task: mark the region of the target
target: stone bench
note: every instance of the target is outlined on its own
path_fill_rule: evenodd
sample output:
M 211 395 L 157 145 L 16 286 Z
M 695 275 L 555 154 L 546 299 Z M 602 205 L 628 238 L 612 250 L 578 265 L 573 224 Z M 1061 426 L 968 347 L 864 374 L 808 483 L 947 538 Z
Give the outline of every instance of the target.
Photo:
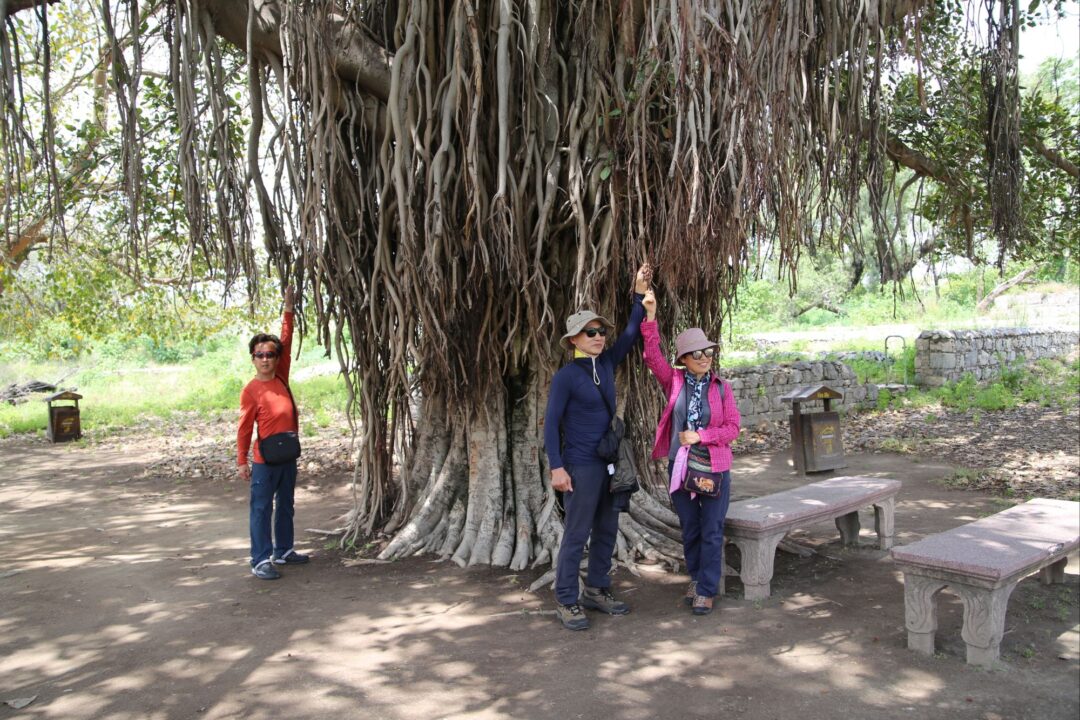
M 840 532 L 843 546 L 857 545 L 860 527 L 858 510 L 872 505 L 875 509 L 875 526 L 881 550 L 889 549 L 893 544 L 895 496 L 902 484 L 897 480 L 863 477 L 837 477 L 766 496 L 731 503 L 725 524 L 725 538 L 739 548 L 742 560 L 740 572 L 746 599 L 764 599 L 769 597 L 777 545 L 791 529 L 833 519 Z
M 993 515 L 892 550 L 892 558 L 904 575 L 905 623 L 908 633 L 908 647 L 921 653 L 932 654 L 937 626 L 936 597 L 943 588 L 949 587 L 960 596 L 963 604 L 962 636 L 967 646 L 967 663 L 990 667 L 998 658 L 1009 596 L 1019 581 L 1040 570 L 1044 584 L 1063 583 L 1067 557 L 1080 546 L 1080 503 L 1060 500 L 1036 499 Z

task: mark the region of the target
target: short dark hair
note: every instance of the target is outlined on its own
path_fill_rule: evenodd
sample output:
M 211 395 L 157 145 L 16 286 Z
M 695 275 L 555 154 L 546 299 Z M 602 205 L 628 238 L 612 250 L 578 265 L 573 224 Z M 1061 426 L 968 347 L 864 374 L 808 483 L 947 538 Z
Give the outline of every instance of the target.
M 282 344 L 278 336 L 264 333 L 258 333 L 252 337 L 249 343 L 249 353 L 253 356 L 257 345 L 268 342 L 274 342 L 277 354 L 280 355 L 282 350 Z

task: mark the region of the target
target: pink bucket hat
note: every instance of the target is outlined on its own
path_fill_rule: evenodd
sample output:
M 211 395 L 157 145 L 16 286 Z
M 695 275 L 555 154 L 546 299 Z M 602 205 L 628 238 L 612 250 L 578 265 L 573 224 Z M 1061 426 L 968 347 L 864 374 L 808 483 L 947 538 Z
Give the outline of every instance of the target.
M 676 360 L 696 350 L 703 350 L 719 346 L 719 344 L 708 339 L 703 331 L 699 328 L 689 328 L 677 336 L 675 343 L 675 356 Z

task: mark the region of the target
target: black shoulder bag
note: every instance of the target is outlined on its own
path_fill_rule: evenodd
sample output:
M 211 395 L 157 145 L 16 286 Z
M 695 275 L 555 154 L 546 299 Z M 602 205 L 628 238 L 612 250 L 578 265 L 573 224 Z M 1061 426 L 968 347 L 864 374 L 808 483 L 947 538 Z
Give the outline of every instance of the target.
M 599 457 L 615 466 L 615 472 L 610 479 L 609 488 L 611 493 L 633 493 L 639 490 L 638 471 L 630 443 L 624 443 L 625 425 L 622 419 L 617 416 L 598 383 L 593 382 L 611 416 L 610 425 L 597 446 L 596 452 Z M 589 377 L 591 383 L 594 378 Z
M 301 448 L 298 433 L 291 431 L 273 434 L 265 439 L 259 437 L 259 449 L 265 464 L 270 465 L 281 465 L 294 461 L 301 456 Z M 288 393 L 293 406 L 294 419 L 298 428 L 298 415 L 295 401 L 287 382 L 281 379 Z

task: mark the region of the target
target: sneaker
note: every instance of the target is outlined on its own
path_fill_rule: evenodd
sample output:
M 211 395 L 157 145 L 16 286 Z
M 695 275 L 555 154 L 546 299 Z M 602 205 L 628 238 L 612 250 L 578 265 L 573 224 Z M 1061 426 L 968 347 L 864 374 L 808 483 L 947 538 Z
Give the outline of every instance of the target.
M 280 578 L 281 574 L 273 566 L 270 560 L 264 560 L 254 567 L 252 569 L 252 574 L 261 579 L 266 580 L 272 580 Z
M 571 605 L 566 605 L 558 604 L 556 610 L 556 615 L 564 627 L 569 630 L 585 630 L 589 628 L 589 621 L 582 611 L 580 606 L 576 603 Z
M 694 598 L 696 597 L 697 581 L 691 581 L 687 589 L 683 599 L 684 604 L 689 607 L 693 605 Z
M 586 586 L 580 603 L 586 608 L 598 610 L 610 615 L 624 615 L 630 613 L 630 608 L 624 603 L 616 599 L 612 593 L 610 588 L 597 588 Z
M 693 607 L 692 614 L 701 616 L 711 613 L 713 609 L 713 598 L 700 595 L 695 595 L 692 605 Z
M 310 558 L 309 556 L 298 553 L 291 549 L 280 557 L 274 557 L 273 560 L 274 564 L 282 565 L 287 564 L 304 564 L 309 562 Z

